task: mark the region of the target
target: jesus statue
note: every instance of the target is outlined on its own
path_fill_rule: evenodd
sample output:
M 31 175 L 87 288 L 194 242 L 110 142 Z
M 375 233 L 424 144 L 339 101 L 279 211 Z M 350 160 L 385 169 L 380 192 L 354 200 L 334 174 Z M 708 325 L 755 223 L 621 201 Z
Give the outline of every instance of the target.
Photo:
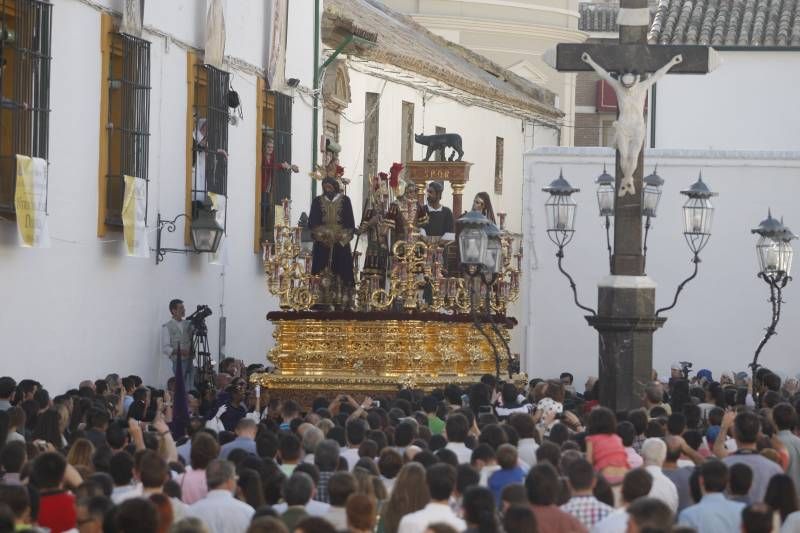
M 620 197 L 630 194 L 636 194 L 633 175 L 637 168 L 639 155 L 644 144 L 645 134 L 644 106 L 648 90 L 675 65 L 683 61 L 682 55 L 676 55 L 665 65 L 643 80 L 639 74 L 634 72 L 624 72 L 615 78 L 606 70 L 594 61 L 589 54 L 584 52 L 580 58 L 595 70 L 601 78 L 610 84 L 616 93 L 619 111 L 617 119 L 614 123 L 615 131 L 614 144 L 620 155 L 620 165 L 623 175 L 618 193 Z

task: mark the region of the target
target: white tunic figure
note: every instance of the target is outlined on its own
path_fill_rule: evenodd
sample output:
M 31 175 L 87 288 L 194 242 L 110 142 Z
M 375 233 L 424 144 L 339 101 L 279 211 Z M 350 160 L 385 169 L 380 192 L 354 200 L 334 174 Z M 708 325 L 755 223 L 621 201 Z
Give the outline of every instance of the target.
M 617 79 L 594 61 L 588 53 L 583 53 L 581 59 L 592 67 L 602 79 L 608 82 L 615 91 L 618 103 L 619 113 L 618 118 L 614 123 L 615 131 L 614 144 L 620 155 L 620 164 L 623 174 L 618 193 L 620 197 L 630 194 L 636 194 L 633 176 L 638 164 L 638 157 L 644 143 L 645 135 L 644 105 L 649 88 L 668 72 L 675 65 L 683 61 L 682 55 L 676 55 L 668 63 L 651 75 L 642 80 L 640 75 L 630 72 L 622 73 Z

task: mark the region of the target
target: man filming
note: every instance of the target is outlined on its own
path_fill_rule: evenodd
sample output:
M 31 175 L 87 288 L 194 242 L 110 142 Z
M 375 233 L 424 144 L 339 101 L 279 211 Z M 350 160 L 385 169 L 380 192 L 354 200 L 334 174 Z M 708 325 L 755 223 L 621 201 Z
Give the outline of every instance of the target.
M 161 342 L 163 354 L 170 358 L 174 375 L 177 375 L 177 358 L 181 357 L 183 378 L 187 388 L 194 387 L 194 365 L 192 360 L 191 349 L 192 336 L 191 325 L 189 321 L 184 320 L 185 308 L 183 301 L 179 299 L 172 299 L 169 304 L 169 308 L 172 318 L 162 326 Z

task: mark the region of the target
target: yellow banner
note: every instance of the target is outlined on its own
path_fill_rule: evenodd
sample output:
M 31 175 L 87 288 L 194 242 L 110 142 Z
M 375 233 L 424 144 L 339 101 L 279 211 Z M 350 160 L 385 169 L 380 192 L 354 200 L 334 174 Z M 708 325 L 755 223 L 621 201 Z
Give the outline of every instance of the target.
M 47 195 L 47 162 L 40 158 L 34 158 L 16 154 L 16 174 L 15 207 L 20 244 L 25 247 L 50 247 L 47 223 L 46 205 Z
M 123 229 L 126 252 L 128 256 L 145 258 L 149 257 L 149 249 L 146 228 L 146 215 L 147 195 L 146 183 L 142 180 L 132 176 L 124 175 L 125 187 L 122 212 Z

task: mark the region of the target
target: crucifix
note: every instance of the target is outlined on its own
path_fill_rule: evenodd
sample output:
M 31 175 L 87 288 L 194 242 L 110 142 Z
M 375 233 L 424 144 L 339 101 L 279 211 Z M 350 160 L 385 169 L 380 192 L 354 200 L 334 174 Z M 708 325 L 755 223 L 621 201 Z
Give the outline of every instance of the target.
M 598 291 L 598 315 L 586 318 L 600 334 L 600 402 L 614 409 L 627 409 L 640 407 L 642 390 L 651 381 L 652 357 L 652 335 L 666 320 L 655 316 L 655 284 L 645 275 L 642 235 L 642 204 L 643 148 L 645 136 L 645 101 L 650 87 L 668 72 L 672 74 L 707 74 L 718 65 L 718 56 L 712 48 L 701 46 L 647 45 L 647 37 L 650 21 L 650 13 L 647 0 L 622 0 L 616 21 L 619 25 L 619 42 L 615 44 L 582 44 L 562 43 L 545 53 L 544 61 L 560 72 L 594 71 L 614 89 L 618 102 L 618 117 L 615 123 L 614 146 L 616 150 L 614 225 L 614 242 L 610 276 L 599 283 Z

